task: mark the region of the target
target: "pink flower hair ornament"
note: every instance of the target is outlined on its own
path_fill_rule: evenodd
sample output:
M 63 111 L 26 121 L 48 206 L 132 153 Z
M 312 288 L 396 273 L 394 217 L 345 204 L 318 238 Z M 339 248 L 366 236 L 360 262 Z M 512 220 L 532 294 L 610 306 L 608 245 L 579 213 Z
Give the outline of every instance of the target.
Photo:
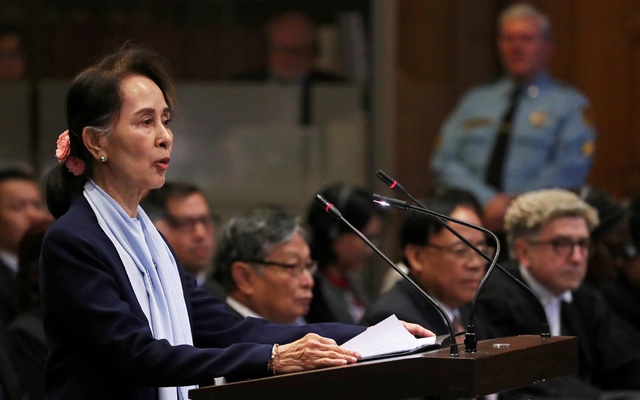
M 65 130 L 64 132 L 60 134 L 57 140 L 57 148 L 55 154 L 59 162 L 65 162 L 69 156 L 70 152 L 70 145 L 69 130 Z
M 65 163 L 65 164 L 67 168 L 74 176 L 78 176 L 82 174 L 84 172 L 85 168 L 85 163 L 83 160 L 79 158 L 74 156 L 69 156 Z
M 55 154 L 59 162 L 64 162 L 68 170 L 75 176 L 81 175 L 84 171 L 86 166 L 83 160 L 75 156 L 70 156 L 70 145 L 69 130 L 65 130 L 64 132 L 59 135 L 57 142 L 57 148 Z

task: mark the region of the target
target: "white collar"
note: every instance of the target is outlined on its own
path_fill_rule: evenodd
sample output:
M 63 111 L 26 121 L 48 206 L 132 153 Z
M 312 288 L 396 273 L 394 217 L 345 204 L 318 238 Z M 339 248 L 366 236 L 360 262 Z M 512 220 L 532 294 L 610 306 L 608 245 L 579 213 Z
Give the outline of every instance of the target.
M 564 291 L 564 292 L 557 296 L 553 295 L 547 288 L 533 277 L 525 267 L 519 264 L 519 268 L 521 275 L 522 273 L 523 278 L 533 291 L 538 297 L 542 304 L 549 304 L 554 301 L 564 301 L 568 303 L 572 303 L 572 292 L 569 290 Z
M 265 319 L 265 318 L 237 300 L 230 296 L 227 296 L 225 300 L 229 306 L 237 312 L 243 317 L 252 317 L 256 318 Z
M 14 275 L 17 274 L 18 270 L 18 258 L 15 254 L 3 249 L 0 249 L 0 258 L 7 266 L 13 273 Z
M 259 318 L 262 319 L 266 319 L 245 305 L 241 303 L 237 300 L 230 296 L 226 296 L 225 300 L 230 307 L 237 312 L 244 318 L 249 317 Z M 307 323 L 304 317 L 298 317 L 292 324 L 299 325 L 306 325 Z

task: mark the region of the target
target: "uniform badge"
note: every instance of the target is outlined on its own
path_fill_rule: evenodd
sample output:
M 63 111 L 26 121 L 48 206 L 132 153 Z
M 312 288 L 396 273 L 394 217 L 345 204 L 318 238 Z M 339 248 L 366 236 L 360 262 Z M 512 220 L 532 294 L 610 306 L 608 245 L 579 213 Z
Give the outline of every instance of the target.
M 548 115 L 545 111 L 541 110 L 535 110 L 530 113 L 529 118 L 531 125 L 538 128 L 546 126 L 548 122 Z
M 475 118 L 472 118 L 468 119 L 463 122 L 463 128 L 465 131 L 474 130 L 474 129 L 484 127 L 491 126 L 493 122 L 493 120 L 489 118 L 483 117 L 479 117 Z
M 593 140 L 588 140 L 582 145 L 581 150 L 582 155 L 586 158 L 587 157 L 591 157 L 593 154 L 595 150 L 595 144 Z

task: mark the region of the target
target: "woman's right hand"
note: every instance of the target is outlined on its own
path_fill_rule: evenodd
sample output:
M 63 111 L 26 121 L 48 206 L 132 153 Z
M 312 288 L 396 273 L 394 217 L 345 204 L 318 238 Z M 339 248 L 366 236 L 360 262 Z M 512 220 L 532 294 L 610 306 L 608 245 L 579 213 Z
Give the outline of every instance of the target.
M 313 333 L 309 333 L 302 338 L 291 343 L 279 346 L 277 350 L 277 354 L 273 361 L 273 369 L 276 374 L 282 374 L 313 369 L 325 367 L 344 365 L 357 362 L 360 357 L 359 353 L 343 349 L 337 345 L 335 341 L 331 339 L 323 337 Z

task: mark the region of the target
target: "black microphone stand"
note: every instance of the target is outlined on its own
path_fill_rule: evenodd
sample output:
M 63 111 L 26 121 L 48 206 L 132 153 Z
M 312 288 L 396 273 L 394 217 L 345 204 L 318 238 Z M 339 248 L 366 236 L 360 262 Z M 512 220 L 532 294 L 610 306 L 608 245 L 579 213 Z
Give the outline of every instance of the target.
M 498 264 L 497 259 L 500 253 L 500 242 L 495 234 L 487 229 L 446 215 L 429 210 L 410 194 L 395 180 L 391 178 L 381 169 L 375 175 L 392 189 L 410 198 L 418 206 L 413 206 L 407 202 L 400 200 L 388 198 L 375 194 L 373 196 L 373 201 L 384 206 L 390 206 L 401 209 L 409 209 L 435 217 L 447 230 L 453 234 L 490 264 L 476 291 L 471 303 L 470 308 L 469 320 L 464 342 L 465 346 L 465 351 L 469 353 L 477 352 L 477 339 L 475 335 L 474 317 L 475 305 L 485 283 L 495 268 L 496 267 L 522 287 L 534 297 L 538 303 L 537 296 L 532 292 L 530 288 Z M 457 223 L 480 231 L 492 237 L 496 244 L 496 252 L 492 259 L 471 243 L 445 222 L 445 220 Z M 540 336 L 545 337 L 550 337 L 550 331 L 547 323 L 544 322 Z
M 436 309 L 440 314 L 443 320 L 449 329 L 450 341 L 450 357 L 459 357 L 459 353 L 457 343 L 455 339 L 455 332 L 452 324 L 446 313 L 438 303 L 434 300 L 416 283 L 403 271 L 397 266 L 363 234 L 344 218 L 338 209 L 333 204 L 328 202 L 324 197 L 318 194 L 316 197 L 317 202 L 324 208 L 326 212 L 346 225 L 375 252 L 381 257 L 405 279 L 413 285 L 415 289 L 419 291 Z

